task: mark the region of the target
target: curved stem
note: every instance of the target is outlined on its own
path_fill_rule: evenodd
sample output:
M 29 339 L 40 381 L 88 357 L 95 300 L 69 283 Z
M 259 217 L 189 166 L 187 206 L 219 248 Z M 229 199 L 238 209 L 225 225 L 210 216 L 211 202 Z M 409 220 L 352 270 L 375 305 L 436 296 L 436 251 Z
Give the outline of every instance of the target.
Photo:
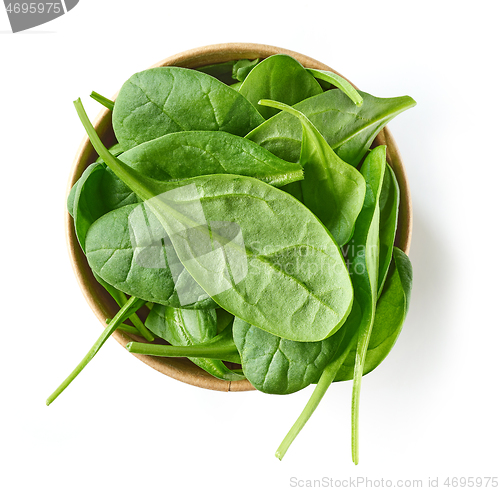
M 298 418 L 281 443 L 275 454 L 278 459 L 282 460 L 288 449 L 314 412 L 333 381 L 338 370 L 339 366 L 331 364 L 325 368 L 309 400 Z
M 308 402 L 300 415 L 281 443 L 275 454 L 275 455 L 281 461 L 288 449 L 317 408 L 321 400 L 334 380 L 338 371 L 343 364 L 354 345 L 357 339 L 357 331 L 356 329 L 358 324 L 355 316 L 348 318 L 345 325 L 346 329 L 341 345 L 338 350 L 339 355 L 335 357 L 325 368 Z
M 95 150 L 117 177 L 130 187 L 143 201 L 153 198 L 162 193 L 163 189 L 156 192 L 149 187 L 144 185 L 145 182 L 152 185 L 153 189 L 157 182 L 142 175 L 122 162 L 116 157 L 112 155 L 100 139 L 97 133 L 84 109 L 81 99 L 77 99 L 74 104 L 79 117 Z
M 340 76 L 332 72 L 323 70 L 309 69 L 308 67 L 307 71 L 316 78 L 330 83 L 336 86 L 340 90 L 348 96 L 357 106 L 362 106 L 363 100 L 361 96 L 358 92 L 347 80 Z
M 123 321 L 129 317 L 131 312 L 134 312 L 144 304 L 144 301 L 135 297 L 130 297 L 130 298 L 108 325 L 102 333 L 89 351 L 82 360 L 66 379 L 61 384 L 49 397 L 46 402 L 47 406 L 51 404 L 68 386 L 78 375 L 92 359 L 115 330 Z

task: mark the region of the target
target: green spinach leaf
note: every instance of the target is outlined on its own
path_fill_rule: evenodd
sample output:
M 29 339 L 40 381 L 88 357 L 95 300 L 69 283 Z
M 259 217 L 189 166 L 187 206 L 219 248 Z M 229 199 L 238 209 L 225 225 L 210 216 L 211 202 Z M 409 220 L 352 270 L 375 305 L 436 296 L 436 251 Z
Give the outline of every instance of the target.
M 94 163 L 87 168 L 74 186 L 75 192 L 73 196 L 72 211 L 74 222 L 76 235 L 84 253 L 85 251 L 85 239 L 89 228 L 92 223 L 107 212 L 106 206 L 101 199 L 92 199 L 94 194 L 99 195 L 95 188 L 99 188 L 103 175 L 106 171 L 105 165 Z
M 265 393 L 280 394 L 289 394 L 300 390 L 311 384 L 317 382 L 326 366 L 334 356 L 343 338 L 345 328 L 342 328 L 333 335 L 323 341 L 313 342 L 300 342 L 287 340 L 264 331 L 241 320 L 236 318 L 233 325 L 233 337 L 241 357 L 243 370 L 247 378 L 255 388 Z
M 232 69 L 232 76 L 234 80 L 237 80 L 242 83 L 251 71 L 260 61 L 260 59 L 250 60 L 243 59 L 235 62 Z
M 389 164 L 386 164 L 386 170 L 384 174 L 384 180 L 381 191 L 380 200 L 380 222 L 379 245 L 379 261 L 378 284 L 378 297 L 381 294 L 390 264 L 393 253 L 393 247 L 396 235 L 400 197 L 399 188 L 395 174 Z
M 153 214 L 149 212 L 144 203 L 121 207 L 108 213 L 97 220 L 90 226 L 86 238 L 85 249 L 88 262 L 93 272 L 115 288 L 127 294 L 160 304 L 177 307 L 202 308 L 215 307 L 215 303 L 210 298 L 197 284 L 183 268 L 163 227 Z M 184 297 L 190 300 L 180 301 L 177 289 L 185 292 Z M 174 277 L 170 268 L 174 268 Z
M 239 93 L 249 100 L 266 120 L 278 112 L 276 108 L 260 106 L 258 102 L 262 99 L 272 99 L 289 105 L 293 105 L 305 99 L 323 92 L 321 87 L 314 77 L 306 71 L 298 61 L 287 55 L 278 54 L 267 58 L 254 67 L 248 75 L 239 89 Z
M 412 98 L 407 96 L 394 98 L 377 98 L 360 91 L 364 103 L 358 107 L 340 90 L 333 89 L 303 101 L 293 106 L 310 120 L 341 159 L 355 167 L 360 163 L 379 131 L 392 119 L 397 115 L 416 104 Z M 293 115 L 283 112 L 273 117 L 248 134 L 247 138 L 257 143 L 284 160 L 291 162 L 298 162 L 300 157 L 302 134 L 302 128 L 300 123 Z
M 240 94 L 211 76 L 194 70 L 175 67 L 159 67 L 140 72 L 132 76 L 122 87 L 115 102 L 113 113 L 113 127 L 118 141 L 125 151 L 141 143 L 152 140 L 169 133 L 194 130 L 223 131 L 240 136 L 244 136 L 263 121 L 256 109 Z
M 122 161 L 139 172 L 159 181 L 168 181 L 213 174 L 233 174 L 254 177 L 275 186 L 281 186 L 304 178 L 300 164 L 283 161 L 253 142 L 224 132 L 200 131 L 189 131 L 169 134 L 137 146 L 121 155 Z
M 300 197 L 304 204 L 318 217 L 331 233 L 338 244 L 342 246 L 351 238 L 356 220 L 363 206 L 366 186 L 363 176 L 353 167 L 341 160 L 331 148 L 311 121 L 299 111 L 284 104 L 275 101 L 261 100 L 260 104 L 281 109 L 293 115 L 299 119 L 302 125 L 302 144 L 300 162 L 304 169 L 305 179 L 295 186 L 300 186 Z

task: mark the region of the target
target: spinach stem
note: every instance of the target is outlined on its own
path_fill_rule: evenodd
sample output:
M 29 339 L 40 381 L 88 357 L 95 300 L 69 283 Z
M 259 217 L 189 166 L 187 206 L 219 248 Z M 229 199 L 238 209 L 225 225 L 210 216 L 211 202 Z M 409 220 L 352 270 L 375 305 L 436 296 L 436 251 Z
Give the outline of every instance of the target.
M 121 323 L 117 328 L 118 330 L 132 334 L 136 335 L 140 335 L 140 334 L 137 328 L 133 326 L 123 323 Z M 108 325 L 111 321 L 112 320 L 108 318 L 107 320 L 106 318 L 106 322 Z
M 137 314 L 134 312 L 129 318 L 132 323 L 135 327 L 138 332 L 138 334 L 145 338 L 148 341 L 153 341 L 154 337 L 144 324 Z M 121 308 L 127 302 L 127 298 L 125 294 L 117 289 L 114 296 L 116 302 Z
M 136 313 L 135 313 L 130 316 L 130 320 L 137 330 L 139 334 L 143 337 L 148 341 L 153 341 L 154 337 L 146 327 L 142 321 Z
M 332 72 L 322 70 L 310 69 L 308 67 L 307 71 L 316 78 L 330 83 L 334 85 L 351 99 L 357 106 L 362 106 L 363 100 L 361 96 L 358 92 L 347 80 L 340 76 Z
M 353 376 L 353 386 L 352 397 L 351 418 L 352 422 L 351 435 L 351 442 L 352 460 L 356 466 L 359 462 L 359 411 L 360 405 L 361 385 L 365 362 L 373 324 L 374 317 L 372 314 L 370 321 L 363 331 L 359 333 L 359 338 L 356 353 L 355 364 Z
M 155 356 L 164 357 L 193 357 L 226 360 L 228 356 L 232 358 L 235 355 L 236 349 L 229 346 L 227 347 L 210 347 L 201 345 L 183 346 L 158 345 L 145 343 L 129 342 L 126 347 L 131 353 Z
M 350 317 L 346 323 L 346 331 L 341 345 L 338 350 L 339 356 L 336 356 L 325 368 L 308 402 L 300 415 L 281 443 L 274 455 L 280 460 L 284 457 L 288 449 L 316 409 L 326 392 L 333 382 L 339 370 L 342 366 L 355 343 L 357 339 L 357 333 L 355 329 L 357 325 L 355 319 L 352 323 Z
M 307 422 L 318 406 L 321 400 L 330 386 L 334 379 L 339 367 L 337 363 L 330 363 L 324 370 L 309 400 L 298 418 L 281 443 L 275 454 L 278 459 L 282 460 L 288 449 Z
M 111 111 L 114 109 L 114 103 L 112 100 L 108 99 L 105 97 L 94 91 L 89 96 L 98 102 Z
M 112 155 L 100 139 L 97 133 L 84 109 L 81 99 L 77 99 L 74 104 L 79 117 L 95 150 L 117 177 L 130 187 L 143 201 L 156 197 L 158 193 L 154 193 L 140 181 L 152 181 L 142 176 L 136 171 L 128 166 Z
M 220 359 L 224 358 L 224 355 L 234 353 L 234 349 L 230 347 L 221 348 L 213 347 L 211 348 L 203 346 L 169 346 L 161 344 L 138 343 L 134 341 L 127 344 L 127 348 L 131 353 L 135 353 L 143 355 L 162 356 L 168 357 L 185 356 L 189 356 L 199 358 L 211 358 L 220 360 Z
M 129 317 L 131 312 L 134 312 L 144 304 L 144 301 L 135 297 L 131 297 L 111 321 L 102 333 L 89 351 L 82 360 L 66 379 L 61 384 L 49 397 L 46 402 L 47 406 L 51 404 L 68 386 L 78 375 L 92 359 L 115 330 L 123 321 Z
M 94 275 L 97 281 L 101 284 L 112 297 L 121 309 L 128 299 L 126 294 L 106 282 L 98 275 L 94 271 Z M 146 327 L 135 312 L 130 316 L 130 320 L 137 330 L 139 335 L 143 337 L 148 341 L 153 341 L 154 337 Z
M 241 359 L 232 336 L 232 328 L 226 328 L 218 335 L 210 341 L 196 345 L 184 346 L 159 345 L 134 342 L 128 343 L 126 347 L 131 353 L 164 357 L 190 357 L 214 359 L 237 363 L 241 363 Z

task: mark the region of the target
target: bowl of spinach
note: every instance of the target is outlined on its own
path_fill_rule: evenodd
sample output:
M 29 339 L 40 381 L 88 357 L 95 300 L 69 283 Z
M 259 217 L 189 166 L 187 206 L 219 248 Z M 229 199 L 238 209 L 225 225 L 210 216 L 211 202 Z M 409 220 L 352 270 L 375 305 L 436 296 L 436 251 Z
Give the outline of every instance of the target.
M 222 391 L 258 390 L 273 394 L 290 394 L 315 383 L 312 397 L 275 454 L 280 460 L 334 381 L 353 380 L 352 421 L 353 462 L 358 463 L 358 421 L 361 378 L 385 360 L 398 338 L 408 309 L 413 271 L 408 256 L 413 221 L 408 181 L 398 148 L 385 124 L 416 103 L 411 97 L 378 98 L 359 90 L 333 69 L 307 56 L 272 46 L 236 43 L 201 47 L 170 57 L 128 79 L 113 100 L 94 92 L 90 95 L 105 107 L 92 124 L 79 99 L 74 106 L 87 133 L 71 170 L 67 206 L 66 235 L 74 271 L 84 295 L 105 329 L 85 357 L 46 402 L 50 405 L 76 377 L 111 336 L 149 366 L 173 378 L 195 386 Z

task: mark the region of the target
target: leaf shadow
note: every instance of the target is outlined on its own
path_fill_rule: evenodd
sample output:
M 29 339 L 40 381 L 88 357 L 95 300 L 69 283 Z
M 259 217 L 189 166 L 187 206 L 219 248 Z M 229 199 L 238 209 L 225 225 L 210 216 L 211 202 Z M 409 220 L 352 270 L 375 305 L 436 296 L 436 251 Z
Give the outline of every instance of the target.
M 449 337 L 452 335 L 452 324 L 450 320 L 454 303 L 454 287 L 459 280 L 455 273 L 457 269 L 452 255 L 447 253 L 449 248 L 431 220 L 427 220 L 414 208 L 413 238 L 409 255 L 413 266 L 413 286 L 409 311 L 405 324 L 396 344 L 386 360 L 374 372 L 385 370 L 383 378 L 399 386 L 404 390 L 413 391 L 419 386 L 425 388 L 426 384 L 439 373 L 440 367 L 445 363 Z

